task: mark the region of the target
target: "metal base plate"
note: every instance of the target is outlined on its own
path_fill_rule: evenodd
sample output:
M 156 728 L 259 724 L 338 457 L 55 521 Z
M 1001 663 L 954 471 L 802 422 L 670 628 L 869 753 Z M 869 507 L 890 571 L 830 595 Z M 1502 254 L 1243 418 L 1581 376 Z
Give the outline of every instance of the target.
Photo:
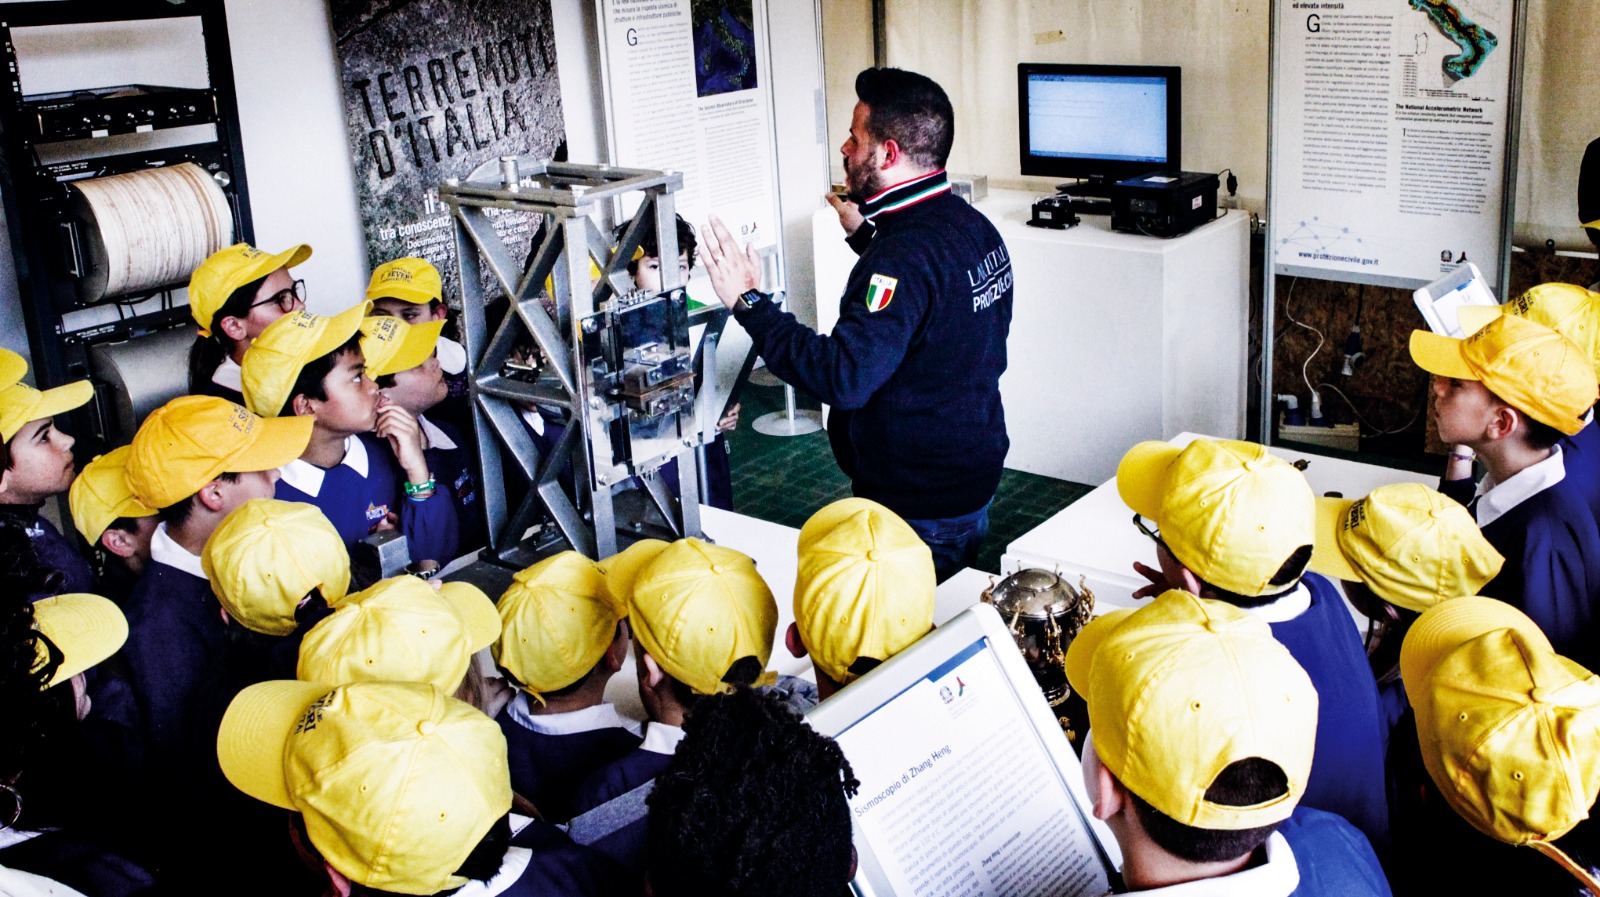
M 754 429 L 764 435 L 786 437 L 804 435 L 820 431 L 823 427 L 821 412 L 813 410 L 797 410 L 793 419 L 789 418 L 785 412 L 777 411 L 762 415 L 753 422 Z

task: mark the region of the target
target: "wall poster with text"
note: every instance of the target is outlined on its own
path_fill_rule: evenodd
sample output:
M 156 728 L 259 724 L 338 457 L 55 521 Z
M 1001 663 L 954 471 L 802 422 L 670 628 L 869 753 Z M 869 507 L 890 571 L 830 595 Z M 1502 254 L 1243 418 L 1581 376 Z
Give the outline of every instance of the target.
M 1421 287 L 1466 261 L 1474 262 L 1491 284 L 1500 282 L 1511 196 L 1506 195 L 1508 135 L 1515 125 L 1513 31 L 1518 17 L 1516 0 L 1275 0 L 1270 219 L 1275 273 L 1402 287 Z
M 550 0 L 330 0 L 347 127 L 370 266 L 398 257 L 419 255 L 441 269 L 446 300 L 460 301 L 452 223 L 436 189 L 445 178 L 467 176 L 475 167 L 504 155 L 565 156 L 565 135 Z M 525 213 L 489 212 L 514 256 L 525 258 L 539 220 Z

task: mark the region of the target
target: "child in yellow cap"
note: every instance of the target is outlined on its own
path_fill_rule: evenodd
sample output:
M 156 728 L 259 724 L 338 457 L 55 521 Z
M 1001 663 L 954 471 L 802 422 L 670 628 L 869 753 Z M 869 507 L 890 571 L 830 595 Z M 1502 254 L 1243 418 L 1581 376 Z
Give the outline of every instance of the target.
M 1302 805 L 1317 743 L 1319 691 L 1265 622 L 1245 610 L 1174 589 L 1138 610 L 1116 610 L 1088 623 L 1068 648 L 1067 671 L 1071 687 L 1086 700 L 1090 724 L 1083 751 L 1083 776 L 1094 816 L 1108 825 L 1122 850 L 1122 880 L 1130 892 L 1150 890 L 1164 894 L 1389 895 L 1389 887 L 1370 844 L 1343 817 Z
M 76 592 L 93 592 L 97 586 L 91 566 L 72 543 L 39 511 L 45 501 L 68 490 L 77 471 L 72 450 L 75 439 L 55 426 L 55 417 L 85 405 L 94 395 L 89 381 L 80 381 L 40 392 L 21 381 L 27 370 L 26 362 L 17 354 L 0 348 L 0 521 L 18 525 L 29 534 L 40 562 L 63 576 L 62 590 Z
M 312 248 L 302 243 L 278 253 L 267 253 L 242 242 L 212 253 L 193 273 L 188 290 L 190 310 L 199 330 L 189 356 L 189 394 L 213 395 L 242 405 L 241 360 L 252 342 L 277 318 L 305 307 L 306 292 L 304 281 L 296 279 L 289 270 L 311 258 Z
M 125 470 L 132 446 L 121 446 L 89 462 L 74 480 L 68 494 L 69 506 L 75 527 L 99 557 L 99 578 L 102 590 L 115 601 L 126 598 L 150 559 L 150 543 L 158 524 L 157 511 L 142 504 L 134 497 L 126 483 Z
M 226 778 L 242 792 L 269 805 L 291 811 L 297 839 L 325 872 L 324 893 L 442 895 L 477 882 L 477 892 L 517 897 L 558 894 L 580 896 L 637 893 L 637 888 L 596 855 L 547 823 L 513 815 L 505 743 L 495 722 L 433 684 L 366 680 L 337 686 L 326 683 L 273 681 L 241 691 L 228 708 L 214 746 Z M 278 840 L 287 845 L 289 832 L 280 829 Z
M 416 325 L 438 320 L 448 333 L 455 333 L 450 321 L 450 309 L 443 299 L 443 285 L 441 276 L 435 265 L 419 257 L 402 257 L 382 264 L 374 270 L 365 296 L 372 305 L 371 314 L 396 317 L 408 324 Z M 440 365 L 447 378 L 450 397 L 463 400 L 468 393 L 465 376 L 466 350 L 457 340 L 446 335 L 441 337 L 438 348 Z
M 795 657 L 811 656 L 820 699 L 825 699 L 921 638 L 933 628 L 935 573 L 932 552 L 911 527 L 886 507 L 865 498 L 847 498 L 830 504 L 813 515 L 801 529 L 798 544 L 798 564 L 793 602 L 795 621 L 786 632 L 786 645 Z
M 284 467 L 275 497 L 317 505 L 351 546 L 377 531 L 397 528 L 405 535 L 412 562 L 423 569 L 435 569 L 455 558 L 457 523 L 450 498 L 441 494 L 424 452 L 421 431 L 414 416 L 397 405 L 381 403 L 377 385 L 367 373 L 360 332 L 367 308 L 364 302 L 333 317 L 319 316 L 300 310 L 271 324 L 245 354 L 243 380 L 246 402 L 261 415 L 303 417 L 314 423 L 311 440 L 302 456 Z
M 1422 762 L 1431 781 L 1424 798 L 1430 814 L 1416 826 L 1417 845 L 1404 855 L 1412 874 L 1395 885 L 1413 884 L 1416 893 L 1549 894 L 1600 893 L 1600 825 L 1592 815 L 1600 788 L 1600 678 L 1583 666 L 1557 653 L 1538 626 L 1518 610 L 1491 598 L 1467 597 L 1440 604 L 1422 614 L 1405 638 L 1401 659 L 1406 688 L 1414 708 Z
M 683 735 L 683 723 L 702 697 L 764 683 L 776 629 L 777 609 L 773 595 L 748 555 L 689 537 L 662 548 L 636 572 L 629 595 L 629 627 L 635 641 L 634 656 L 640 696 L 650 720 L 640 747 L 590 776 L 578 791 L 576 809 L 579 814 L 625 794 L 653 779 L 667 764 Z M 618 832 L 612 854 L 637 868 L 642 860 L 644 836 L 642 820 Z
M 1132 522 L 1153 540 L 1159 569 L 1136 563 L 1135 568 L 1154 583 L 1135 595 L 1142 596 L 1173 588 L 1236 605 L 1268 623 L 1271 631 L 1309 675 L 1320 697 L 1315 759 L 1303 804 L 1346 817 L 1382 851 L 1390 839 L 1379 698 L 1359 634 L 1334 583 L 1307 570 L 1316 538 L 1314 496 L 1302 473 L 1258 444 L 1237 441 L 1199 439 L 1182 448 L 1166 442 L 1138 443 L 1120 462 L 1116 482 L 1123 501 L 1137 513 Z
M 513 789 L 539 809 L 546 819 L 561 822 L 571 819 L 577 788 L 590 774 L 632 752 L 640 743 L 638 724 L 621 716 L 604 697 L 606 686 L 623 665 L 628 647 L 625 605 L 608 591 L 606 576 L 596 564 L 577 552 L 567 550 L 519 572 L 497 605 L 504 628 L 492 651 L 497 664 L 519 694 L 495 717 L 507 739 Z
M 1586 499 L 1568 479 L 1560 438 L 1579 434 L 1599 392 L 1593 355 L 1571 340 L 1527 318 L 1503 314 L 1463 340 L 1414 330 L 1409 348 L 1414 362 L 1433 375 L 1433 414 L 1441 440 L 1475 454 L 1486 472 L 1476 485 L 1471 478 L 1471 453 L 1453 459 L 1440 490 L 1471 509 L 1485 537 L 1506 560 L 1499 574 L 1481 590 L 1484 595 L 1502 599 L 1524 611 L 1545 631 L 1559 652 L 1591 667 L 1600 662 L 1600 628 L 1596 624 L 1592 603 L 1600 592 L 1600 529 Z

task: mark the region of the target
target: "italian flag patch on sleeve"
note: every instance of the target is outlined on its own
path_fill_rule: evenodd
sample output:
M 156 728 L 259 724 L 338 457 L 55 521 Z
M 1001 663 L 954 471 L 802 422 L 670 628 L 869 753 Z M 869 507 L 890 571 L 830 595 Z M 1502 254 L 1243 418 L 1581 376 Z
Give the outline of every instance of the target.
M 887 307 L 891 302 L 898 283 L 897 279 L 879 274 L 873 274 L 869 282 L 865 303 L 869 312 L 878 312 Z

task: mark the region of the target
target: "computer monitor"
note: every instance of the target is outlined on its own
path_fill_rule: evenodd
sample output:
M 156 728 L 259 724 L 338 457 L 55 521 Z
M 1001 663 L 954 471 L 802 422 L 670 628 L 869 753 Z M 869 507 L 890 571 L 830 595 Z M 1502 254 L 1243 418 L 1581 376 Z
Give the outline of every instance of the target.
M 1160 170 L 1181 171 L 1181 71 L 1180 67 L 1023 63 L 1018 65 L 1019 116 L 1021 173 L 1025 176 L 1074 178 L 1106 184 Z

